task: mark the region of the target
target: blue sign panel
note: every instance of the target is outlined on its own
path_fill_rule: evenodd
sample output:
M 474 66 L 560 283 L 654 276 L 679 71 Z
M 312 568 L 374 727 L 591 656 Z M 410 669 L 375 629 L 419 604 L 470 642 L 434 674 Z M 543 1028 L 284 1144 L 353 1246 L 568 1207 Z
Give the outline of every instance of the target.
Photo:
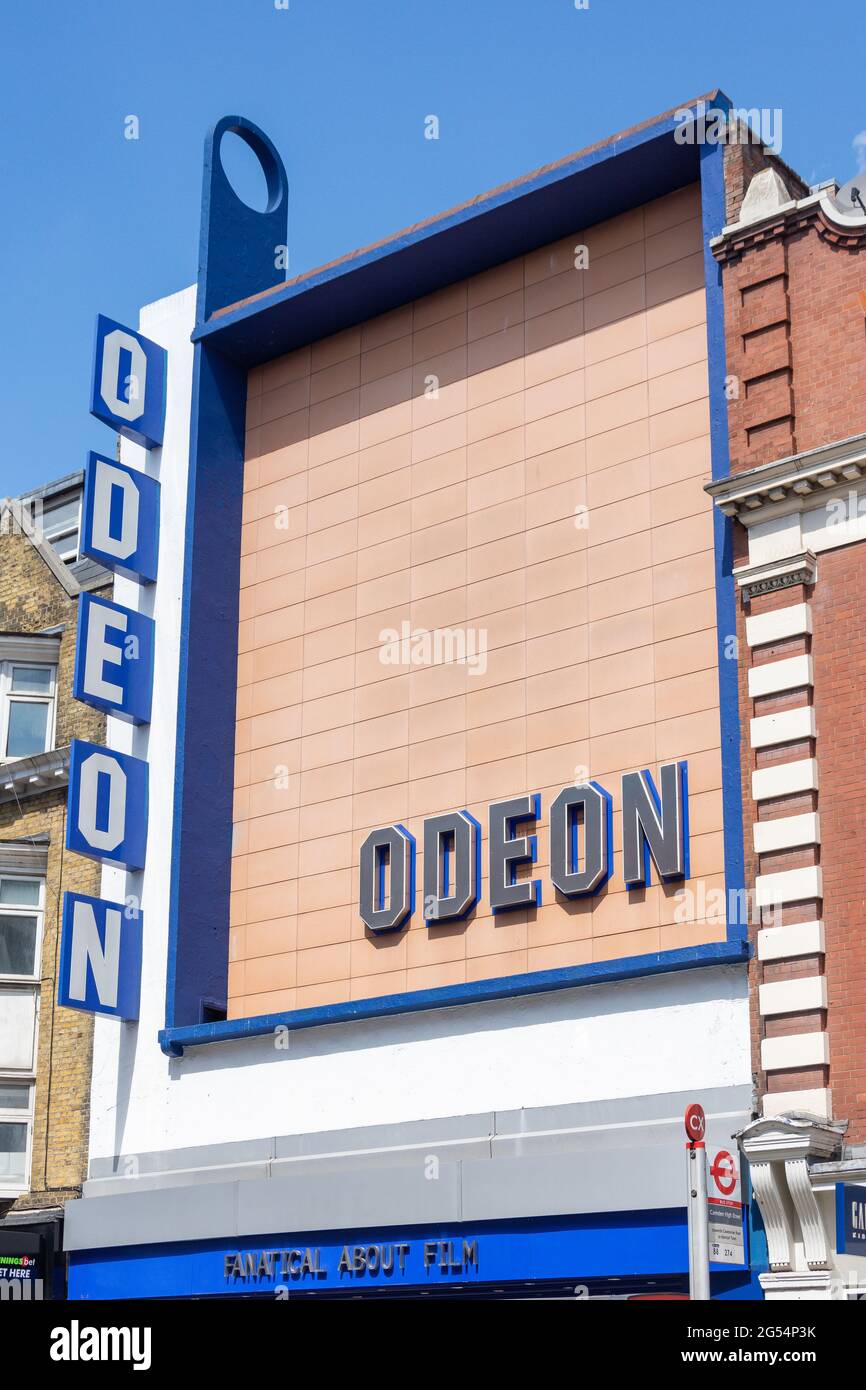
M 167 355 L 164 349 L 142 335 L 100 314 L 97 321 L 91 396 L 91 413 L 98 419 L 146 448 L 162 444 L 165 412 Z
M 103 863 L 135 869 L 144 867 L 147 832 L 148 802 L 148 767 L 146 762 L 136 757 L 73 738 L 71 744 L 67 815 L 66 845 L 69 850 L 95 859 Z
M 837 1252 L 866 1256 L 866 1186 L 853 1184 L 836 1184 Z
M 67 891 L 64 896 L 57 1000 L 59 1005 L 130 1020 L 138 1019 L 142 950 L 142 916 L 123 905 Z
M 155 625 L 152 619 L 120 605 L 84 592 L 79 599 L 77 644 L 73 681 L 73 694 L 76 699 L 135 723 L 148 723 L 151 716 Z
M 157 576 L 158 536 L 160 485 L 155 479 L 91 451 L 85 470 L 81 528 L 81 552 L 116 572 L 140 581 L 154 581 Z
M 576 1298 L 588 1292 L 596 1279 L 681 1278 L 685 1290 L 688 1266 L 687 1222 L 684 1208 L 538 1218 L 480 1224 L 236 1236 L 194 1242 L 74 1251 L 70 1254 L 69 1299 L 89 1299 L 253 1295 L 287 1299 L 318 1291 L 342 1291 L 355 1296 L 400 1289 L 427 1290 L 550 1280 L 571 1281 Z M 713 1273 L 713 1296 L 729 1296 L 751 1279 L 748 1270 Z

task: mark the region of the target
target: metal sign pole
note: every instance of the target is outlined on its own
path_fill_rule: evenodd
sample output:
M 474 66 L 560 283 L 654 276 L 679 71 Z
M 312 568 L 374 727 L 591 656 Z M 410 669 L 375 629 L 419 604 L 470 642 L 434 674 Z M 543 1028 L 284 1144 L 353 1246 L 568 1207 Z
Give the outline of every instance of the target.
M 691 1300 L 710 1300 L 708 1211 L 706 1157 L 704 1138 L 706 1125 L 704 1112 L 701 1106 L 695 1104 L 688 1107 L 685 1117 L 687 1138 L 686 1149 L 687 1162 L 689 1285 Z

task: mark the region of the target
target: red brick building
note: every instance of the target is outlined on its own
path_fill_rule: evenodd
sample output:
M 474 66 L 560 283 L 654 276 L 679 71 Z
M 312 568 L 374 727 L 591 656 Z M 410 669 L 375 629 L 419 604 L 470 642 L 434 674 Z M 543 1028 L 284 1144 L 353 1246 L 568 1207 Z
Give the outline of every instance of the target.
M 746 873 L 755 908 L 752 1008 L 753 1054 L 761 1117 L 742 1136 L 768 1235 L 770 1275 L 762 1277 L 768 1294 L 783 1297 L 831 1297 L 832 1185 L 839 1180 L 862 1182 L 866 1169 L 866 951 L 861 934 L 866 895 L 866 793 L 862 772 L 866 719 L 861 692 L 866 663 L 866 623 L 860 610 L 866 583 L 866 212 L 845 207 L 833 185 L 810 191 L 788 168 L 748 146 L 728 149 L 728 225 L 712 247 L 722 273 L 728 372 L 729 476 L 707 487 L 724 514 L 736 518 L 733 565 L 739 593 L 737 645 L 740 655 Z

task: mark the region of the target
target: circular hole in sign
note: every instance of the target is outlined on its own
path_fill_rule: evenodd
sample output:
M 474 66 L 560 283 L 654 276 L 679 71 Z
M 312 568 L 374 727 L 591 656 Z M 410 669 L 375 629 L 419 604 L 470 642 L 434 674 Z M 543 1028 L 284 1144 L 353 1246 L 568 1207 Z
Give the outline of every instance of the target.
M 220 142 L 220 160 L 227 179 L 237 197 L 252 210 L 262 213 L 273 209 L 279 200 L 279 180 L 270 152 L 256 141 L 251 133 L 228 129 L 223 132 Z

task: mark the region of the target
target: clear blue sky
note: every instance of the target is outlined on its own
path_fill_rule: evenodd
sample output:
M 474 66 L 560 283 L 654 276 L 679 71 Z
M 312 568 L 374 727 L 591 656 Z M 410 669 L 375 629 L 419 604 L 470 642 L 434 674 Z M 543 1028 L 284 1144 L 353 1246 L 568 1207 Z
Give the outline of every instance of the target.
M 290 177 L 290 274 L 303 271 L 719 85 L 738 106 L 782 108 L 783 157 L 811 183 L 834 175 L 844 182 L 857 168 L 852 141 L 866 126 L 863 0 L 590 0 L 588 11 L 575 9 L 574 0 L 290 0 L 286 11 L 270 0 L 53 0 L 5 6 L 2 92 L 2 331 L 0 497 L 20 492 L 80 467 L 89 447 L 111 452 L 111 433 L 87 414 L 93 323 L 97 310 L 134 325 L 139 306 L 191 283 L 195 279 L 203 138 L 208 127 L 223 114 L 240 113 L 262 125 L 280 149 Z M 423 139 L 423 119 L 433 113 L 440 119 L 440 140 Z M 123 138 L 128 115 L 139 117 L 140 139 Z

